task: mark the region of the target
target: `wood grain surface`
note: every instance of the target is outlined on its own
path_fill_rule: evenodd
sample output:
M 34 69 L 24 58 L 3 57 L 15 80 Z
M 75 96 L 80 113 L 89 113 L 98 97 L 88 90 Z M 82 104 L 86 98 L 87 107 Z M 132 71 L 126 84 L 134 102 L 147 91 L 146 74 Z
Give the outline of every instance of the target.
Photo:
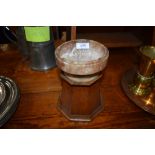
M 129 69 L 134 66 L 135 58 L 135 50 L 132 48 L 123 48 L 119 49 L 110 49 L 110 55 L 108 64 L 101 82 L 101 87 L 102 93 L 104 100 L 104 110 L 96 117 L 90 122 L 74 122 L 67 120 L 57 108 L 57 104 L 61 90 L 61 80 L 59 77 L 59 70 L 55 68 L 45 72 L 32 71 L 29 66 L 29 62 L 23 59 L 19 51 L 15 49 L 9 50 L 5 52 L 0 51 L 0 75 L 8 76 L 9 77 L 16 81 L 20 89 L 21 95 L 19 105 L 16 111 L 12 117 L 2 128 L 67 128 L 155 128 L 155 116 L 152 115 L 144 111 L 138 107 L 131 101 L 127 97 L 122 90 L 120 82 L 123 74 Z
M 108 33 L 81 33 L 77 34 L 77 38 L 80 39 L 84 38 L 86 39 L 90 39 L 98 41 L 102 43 L 104 43 L 105 46 L 109 48 L 120 47 L 136 47 L 141 45 L 142 43 L 142 41 L 137 38 L 134 34 L 127 32 L 110 32 Z

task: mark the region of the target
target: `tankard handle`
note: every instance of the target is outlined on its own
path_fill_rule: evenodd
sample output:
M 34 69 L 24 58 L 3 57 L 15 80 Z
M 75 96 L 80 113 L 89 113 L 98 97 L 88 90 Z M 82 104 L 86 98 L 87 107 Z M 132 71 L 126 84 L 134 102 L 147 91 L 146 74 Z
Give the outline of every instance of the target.
M 17 36 L 8 26 L 4 26 L 3 31 L 4 34 L 7 39 L 12 43 L 17 45 Z M 14 39 L 15 37 L 15 40 L 13 39 L 7 34 L 9 31 L 10 33 L 13 37 Z

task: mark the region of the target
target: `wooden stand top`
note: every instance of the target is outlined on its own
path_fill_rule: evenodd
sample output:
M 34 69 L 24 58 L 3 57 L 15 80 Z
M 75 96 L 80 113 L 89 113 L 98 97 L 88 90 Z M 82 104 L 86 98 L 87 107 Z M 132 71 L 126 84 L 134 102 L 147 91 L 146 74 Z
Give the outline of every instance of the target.
M 128 98 L 123 91 L 121 87 L 121 79 L 123 75 L 126 71 L 134 66 L 134 62 L 136 54 L 133 48 L 122 48 L 120 49 L 110 49 L 110 54 L 108 64 L 105 71 L 102 82 L 101 87 L 102 92 L 104 100 L 104 110 L 96 117 L 90 122 L 73 122 L 66 119 L 57 109 L 57 104 L 61 90 L 61 81 L 59 75 L 59 70 L 55 68 L 45 72 L 40 72 L 31 70 L 28 64 L 28 61 L 24 60 L 19 51 L 15 49 L 11 49 L 4 52 L 0 51 L 0 75 L 8 76 L 9 77 L 16 81 L 20 89 L 21 95 L 19 105 L 16 111 L 9 121 L 2 128 L 155 128 L 155 116 L 152 115 L 144 111 L 138 107 L 131 101 Z M 58 43 L 56 46 L 60 44 Z

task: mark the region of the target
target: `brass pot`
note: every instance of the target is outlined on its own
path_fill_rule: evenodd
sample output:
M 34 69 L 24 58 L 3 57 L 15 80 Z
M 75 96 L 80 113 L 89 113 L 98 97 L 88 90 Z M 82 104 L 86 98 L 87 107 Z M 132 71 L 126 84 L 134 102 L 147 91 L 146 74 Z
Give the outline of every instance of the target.
M 130 89 L 133 93 L 134 94 L 140 96 L 145 96 L 151 93 L 151 84 L 154 77 L 155 67 L 155 47 L 153 46 L 143 46 L 145 47 L 141 47 L 139 52 L 140 60 L 138 66 L 137 73 L 134 79 L 133 84 L 130 85 Z

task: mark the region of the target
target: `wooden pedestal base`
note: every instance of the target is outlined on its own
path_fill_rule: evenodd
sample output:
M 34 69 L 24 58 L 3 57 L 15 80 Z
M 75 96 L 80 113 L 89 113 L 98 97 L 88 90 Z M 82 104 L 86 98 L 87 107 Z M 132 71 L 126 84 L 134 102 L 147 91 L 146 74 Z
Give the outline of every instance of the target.
M 71 85 L 63 79 L 62 80 L 62 91 L 59 100 L 58 104 L 58 108 L 69 120 L 76 121 L 91 121 L 93 117 L 103 110 L 103 102 L 102 97 L 100 91 L 100 80 L 97 80 L 96 82 L 89 86 L 85 86 Z

